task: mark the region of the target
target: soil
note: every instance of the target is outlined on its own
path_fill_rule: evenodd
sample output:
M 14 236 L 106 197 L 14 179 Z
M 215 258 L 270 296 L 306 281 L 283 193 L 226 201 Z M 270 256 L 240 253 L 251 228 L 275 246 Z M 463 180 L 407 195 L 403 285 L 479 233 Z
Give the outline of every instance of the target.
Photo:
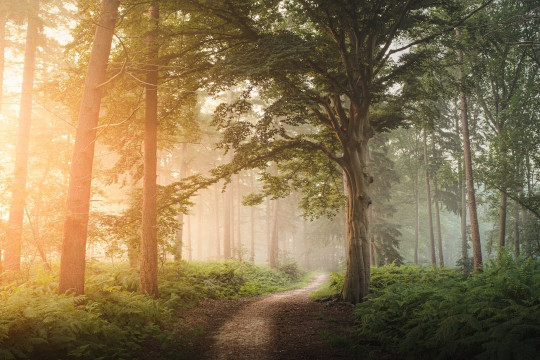
M 183 334 L 190 339 L 188 359 L 232 359 L 230 360 L 255 359 L 259 360 L 290 359 L 300 360 L 309 359 L 356 359 L 360 357 L 349 352 L 346 347 L 347 341 L 351 338 L 353 330 L 352 312 L 354 307 L 349 304 L 329 301 L 321 302 L 310 298 L 309 294 L 328 279 L 326 275 L 316 277 L 307 287 L 268 295 L 236 300 L 204 301 L 197 307 L 180 313 L 182 327 L 192 334 Z

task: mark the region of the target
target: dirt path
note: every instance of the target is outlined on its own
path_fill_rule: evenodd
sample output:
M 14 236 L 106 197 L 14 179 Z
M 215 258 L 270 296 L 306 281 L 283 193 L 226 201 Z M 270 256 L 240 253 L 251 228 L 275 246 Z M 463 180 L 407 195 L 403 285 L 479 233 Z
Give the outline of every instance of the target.
M 352 306 L 344 304 L 328 303 L 321 303 L 309 298 L 309 294 L 328 279 L 324 274 L 316 277 L 307 287 L 243 300 L 206 302 L 184 314 L 184 318 L 191 326 L 205 328 L 204 335 L 193 344 L 195 349 L 189 358 L 194 359 L 238 360 L 247 359 L 268 360 L 279 359 L 355 359 L 340 346 L 331 346 L 329 342 L 339 345 L 352 330 L 352 322 L 351 318 Z

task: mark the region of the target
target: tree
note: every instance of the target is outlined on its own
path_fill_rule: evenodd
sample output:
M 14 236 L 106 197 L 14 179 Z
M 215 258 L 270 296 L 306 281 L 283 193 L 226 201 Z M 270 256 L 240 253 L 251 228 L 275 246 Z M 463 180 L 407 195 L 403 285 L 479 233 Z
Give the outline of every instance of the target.
M 28 153 L 30 138 L 30 134 L 34 80 L 36 57 L 36 52 L 38 41 L 38 34 L 41 23 L 39 17 L 39 0 L 32 0 L 30 6 L 30 11 L 28 17 L 22 88 L 21 93 L 19 120 L 19 125 L 17 133 L 17 139 L 14 177 L 12 185 L 12 196 L 6 240 L 6 245 L 4 259 L 4 265 L 7 270 L 20 270 L 22 230 L 25 204 L 28 160 Z M 2 61 L 0 70 L 3 72 L 3 48 L 2 51 Z M 2 44 L 4 40 L 2 37 Z
M 434 267 L 436 264 L 436 257 L 434 237 L 433 223 L 432 208 L 432 201 L 430 183 L 429 165 L 429 161 L 427 143 L 427 138 L 426 129 L 424 129 L 423 132 L 424 159 L 425 171 L 426 193 L 426 199 L 429 230 L 430 251 L 431 257 L 431 263 Z
M 158 256 L 157 233 L 157 143 L 158 113 L 158 68 L 156 63 L 158 58 L 158 47 L 156 36 L 159 19 L 159 9 L 156 1 L 152 1 L 148 9 L 149 27 L 146 39 L 147 51 L 147 73 L 145 85 L 145 121 L 144 144 L 144 166 L 143 189 L 142 228 L 140 268 L 140 291 L 144 294 L 148 294 L 157 298 L 159 296 L 157 278 Z
M 464 153 L 464 165 L 466 181 L 467 195 L 467 200 L 469 211 L 473 252 L 473 265 L 475 271 L 481 271 L 482 265 L 482 254 L 476 204 L 472 163 L 472 158 L 470 142 L 467 108 L 467 98 L 465 92 L 463 62 L 463 52 L 460 47 L 458 50 L 458 78 L 460 89 L 459 95 L 460 103 L 460 113 L 462 138 Z M 461 31 L 457 28 L 456 35 L 459 41 L 461 35 Z
M 429 56 L 427 50 L 419 45 L 453 28 L 479 9 L 453 24 L 441 24 L 439 14 L 446 9 L 455 10 L 454 6 L 440 7 L 438 2 L 422 1 L 362 2 L 336 1 L 301 1 L 285 3 L 286 14 L 275 7 L 266 15 L 250 16 L 250 12 L 258 9 L 245 6 L 235 12 L 235 19 L 241 19 L 247 40 L 229 50 L 214 69 L 216 83 L 227 84 L 248 79 L 253 86 L 259 86 L 274 100 L 259 123 L 252 128 L 246 122 L 229 123 L 222 117 L 221 126 L 229 128 L 230 135 L 224 138 L 237 150 L 236 166 L 241 163 L 259 167 L 270 157 L 282 162 L 293 161 L 301 163 L 318 151 L 334 162 L 333 169 L 338 173 L 345 173 L 347 192 L 347 267 L 342 296 L 345 301 L 357 303 L 368 293 L 370 275 L 368 210 L 371 203 L 369 188 L 373 180 L 368 162 L 369 141 L 375 133 L 394 127 L 404 122 L 397 100 L 402 98 L 385 92 L 392 86 L 401 82 Z M 280 16 L 286 16 L 290 29 L 273 25 Z M 381 112 L 370 117 L 370 107 L 375 104 L 381 104 Z M 412 38 L 418 39 L 402 46 L 395 46 L 396 42 Z M 309 128 L 300 132 L 286 130 L 302 126 Z M 402 57 L 394 61 L 391 55 L 402 52 Z M 423 38 L 418 38 L 418 34 L 427 32 L 433 34 Z M 237 101 L 236 110 L 246 101 Z M 290 177 L 299 177 L 302 172 L 298 171 Z M 272 123 L 274 118 L 281 118 L 280 123 Z M 251 132 L 256 127 L 257 135 Z
M 70 171 L 67 200 L 67 210 L 65 222 L 61 258 L 59 284 L 59 293 L 65 293 L 72 290 L 75 294 L 84 294 L 84 285 L 86 245 L 90 202 L 93 158 L 102 92 L 105 81 L 107 66 L 120 0 L 103 0 L 100 11 L 100 15 L 94 38 L 79 112 L 77 129 Z

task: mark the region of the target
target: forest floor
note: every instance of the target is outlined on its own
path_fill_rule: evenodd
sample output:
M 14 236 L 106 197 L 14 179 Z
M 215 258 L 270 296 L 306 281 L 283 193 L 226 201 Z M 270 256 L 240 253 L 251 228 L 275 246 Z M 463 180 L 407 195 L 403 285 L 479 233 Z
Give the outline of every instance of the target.
M 347 350 L 348 344 L 354 330 L 352 317 L 353 305 L 328 301 L 321 302 L 311 299 L 308 295 L 329 279 L 326 275 L 319 275 L 310 284 L 303 288 L 261 296 L 231 300 L 203 301 L 198 307 L 180 312 L 181 331 L 180 335 L 191 340 L 187 353 L 189 359 L 232 359 L 236 360 L 249 359 L 267 360 L 282 359 L 358 359 L 358 355 L 352 354 Z

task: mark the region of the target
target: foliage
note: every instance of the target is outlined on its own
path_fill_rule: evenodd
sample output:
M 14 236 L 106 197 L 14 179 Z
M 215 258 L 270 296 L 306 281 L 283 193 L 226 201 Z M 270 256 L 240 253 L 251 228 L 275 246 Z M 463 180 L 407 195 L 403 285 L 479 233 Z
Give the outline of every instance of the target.
M 0 290 L 0 359 L 36 358 L 43 359 L 109 359 L 136 358 L 140 355 L 146 341 L 157 341 L 162 347 L 175 346 L 170 340 L 174 335 L 173 309 L 195 306 L 201 298 L 218 299 L 257 295 L 285 288 L 298 279 L 281 271 L 258 267 L 247 263 L 227 261 L 223 263 L 167 264 L 162 270 L 160 276 L 160 291 L 162 298 L 158 300 L 138 294 L 138 271 L 127 267 L 98 264 L 87 266 L 86 296 L 57 295 L 57 279 L 55 275 L 41 273 L 32 280 L 20 285 L 12 284 L 3 286 Z M 185 339 L 175 339 L 177 344 Z
M 492 262 L 484 267 L 484 272 L 464 278 L 455 270 L 444 270 L 416 267 L 396 267 L 392 266 L 374 270 L 372 278 L 372 293 L 365 302 L 358 305 L 355 314 L 360 338 L 379 342 L 387 352 L 394 354 L 400 358 L 424 359 L 536 359 L 540 353 L 540 262 L 531 259 L 514 261 L 507 253 L 496 262 Z

